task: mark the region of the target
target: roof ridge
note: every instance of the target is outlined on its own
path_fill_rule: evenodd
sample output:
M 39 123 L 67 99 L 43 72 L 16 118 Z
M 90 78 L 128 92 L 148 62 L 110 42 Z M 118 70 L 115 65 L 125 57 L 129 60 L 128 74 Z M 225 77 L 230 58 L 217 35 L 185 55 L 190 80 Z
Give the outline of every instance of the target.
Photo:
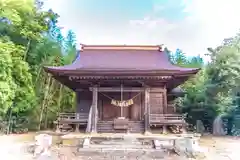
M 80 44 L 80 49 L 81 51 L 88 50 L 147 50 L 158 51 L 162 52 L 162 46 L 164 45 L 90 45 Z

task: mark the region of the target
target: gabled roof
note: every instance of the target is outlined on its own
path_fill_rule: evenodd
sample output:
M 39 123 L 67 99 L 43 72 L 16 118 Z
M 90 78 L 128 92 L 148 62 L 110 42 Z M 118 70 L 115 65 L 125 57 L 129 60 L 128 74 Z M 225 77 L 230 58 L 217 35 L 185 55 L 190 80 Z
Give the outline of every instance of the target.
M 107 74 L 113 73 L 117 74 L 128 73 L 161 73 L 184 74 L 194 74 L 198 72 L 199 68 L 185 68 L 173 65 L 170 61 L 168 56 L 166 52 L 162 51 L 162 46 L 140 46 L 134 45 L 136 46 L 130 45 L 82 45 L 82 47 L 77 58 L 72 64 L 63 66 L 55 67 L 44 67 L 46 71 L 53 74 L 62 73 L 90 73 Z

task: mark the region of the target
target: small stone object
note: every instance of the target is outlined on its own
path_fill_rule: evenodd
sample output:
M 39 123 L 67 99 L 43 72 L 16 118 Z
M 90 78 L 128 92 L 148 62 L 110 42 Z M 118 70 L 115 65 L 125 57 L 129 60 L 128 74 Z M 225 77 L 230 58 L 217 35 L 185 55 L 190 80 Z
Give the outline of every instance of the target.
M 52 136 L 51 136 L 47 134 L 41 134 L 36 136 L 35 135 L 35 139 L 36 143 L 35 142 L 36 147 L 34 153 L 34 157 L 39 156 L 50 156 L 50 148 L 52 144 Z
M 186 143 L 185 138 L 178 138 L 180 139 L 175 139 L 174 142 L 174 148 L 176 152 L 181 153 L 185 152 L 186 150 Z
M 176 139 L 174 145 L 174 150 L 181 155 L 190 156 L 188 157 L 193 157 L 200 152 L 201 152 L 198 141 L 199 138 L 190 136 L 186 137 L 180 139 Z
M 221 136 L 225 135 L 225 133 L 223 127 L 223 123 L 221 115 L 220 115 L 216 117 L 213 123 L 213 135 L 216 136 Z
M 90 144 L 90 139 L 89 138 L 85 138 L 83 142 L 83 148 L 89 148 Z
M 198 141 L 196 138 L 190 137 L 185 138 L 186 140 L 186 151 L 192 154 L 198 151 L 199 150 L 199 146 Z
M 197 120 L 196 123 L 196 127 L 197 133 L 203 134 L 205 130 L 205 128 L 202 121 L 201 120 Z
M 146 132 L 145 130 L 144 135 L 149 136 L 147 135 L 151 135 L 151 132 L 147 131 Z
M 137 140 L 136 137 L 135 137 L 131 135 L 127 134 L 123 136 L 123 140 L 126 142 L 131 142 L 129 143 L 136 141 Z
M 152 141 L 154 142 L 154 145 L 155 149 L 159 150 L 160 148 L 161 150 L 161 145 L 159 141 L 157 140 Z

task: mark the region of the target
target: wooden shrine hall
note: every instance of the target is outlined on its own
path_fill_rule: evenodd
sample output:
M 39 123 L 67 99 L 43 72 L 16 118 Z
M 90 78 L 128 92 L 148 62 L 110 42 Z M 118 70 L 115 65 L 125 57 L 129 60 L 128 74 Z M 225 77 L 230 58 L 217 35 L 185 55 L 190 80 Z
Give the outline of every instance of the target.
M 82 45 L 77 57 L 72 64 L 63 66 L 53 67 L 44 67 L 45 71 L 51 74 L 56 80 L 75 91 L 76 95 L 76 113 L 61 113 L 57 121 L 58 126 L 75 126 L 77 132 L 81 127 L 87 132 L 111 133 L 122 132 L 136 133 L 165 131 L 168 126 L 183 126 L 185 123 L 183 116 L 177 114 L 172 102 L 176 96 L 173 91 L 177 86 L 183 83 L 191 76 L 197 73 L 200 69 L 184 68 L 173 65 L 169 60 L 167 53 L 163 51 L 161 46 L 100 45 Z

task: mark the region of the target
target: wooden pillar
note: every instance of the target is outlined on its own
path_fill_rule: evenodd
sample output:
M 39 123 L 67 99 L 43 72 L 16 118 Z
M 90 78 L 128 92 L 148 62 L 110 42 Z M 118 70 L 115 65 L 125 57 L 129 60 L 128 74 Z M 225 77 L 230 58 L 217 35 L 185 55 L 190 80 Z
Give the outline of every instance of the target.
M 97 114 L 98 110 L 97 112 L 98 97 L 98 88 L 96 85 L 93 87 L 92 94 L 92 115 L 91 122 L 92 120 L 91 127 L 91 133 L 96 133 L 97 131 L 97 127 L 98 113 Z
M 165 134 L 167 134 L 167 126 L 165 125 L 163 125 L 163 129 L 162 133 Z
M 76 124 L 75 128 L 76 126 L 75 131 L 75 132 L 79 133 L 81 131 L 79 129 L 80 125 L 78 124 Z M 79 113 L 76 113 L 76 118 L 78 121 L 80 117 Z
M 103 113 L 102 115 L 103 111 L 103 101 L 99 99 L 101 98 L 99 97 L 98 96 L 99 101 L 98 99 L 98 106 L 97 104 L 98 112 L 98 119 L 103 120 Z
M 140 114 L 139 116 L 140 112 L 140 108 L 139 101 L 142 99 L 138 98 L 141 96 L 138 96 L 134 98 L 134 104 L 128 107 L 131 107 L 129 108 L 127 107 L 126 109 L 130 110 L 129 117 L 130 119 L 136 121 L 140 120 Z M 133 92 L 130 92 L 129 96 L 130 95 L 127 99 L 129 99 L 136 95 L 136 92 L 134 95 Z
M 164 108 L 163 113 L 166 114 L 167 114 L 168 111 L 166 110 L 168 110 L 167 105 L 167 90 L 165 86 L 164 85 L 163 98 L 164 103 L 163 101 L 163 103 L 164 107 L 163 105 Z
M 60 129 L 59 118 L 58 119 L 56 122 L 56 133 L 60 133 L 62 131 Z
M 150 132 L 149 113 L 150 115 L 150 101 L 149 103 L 150 97 L 149 98 L 150 94 L 149 96 L 150 88 L 145 88 L 145 102 L 144 113 L 145 117 L 144 115 L 145 127 L 145 134 L 149 133 Z

